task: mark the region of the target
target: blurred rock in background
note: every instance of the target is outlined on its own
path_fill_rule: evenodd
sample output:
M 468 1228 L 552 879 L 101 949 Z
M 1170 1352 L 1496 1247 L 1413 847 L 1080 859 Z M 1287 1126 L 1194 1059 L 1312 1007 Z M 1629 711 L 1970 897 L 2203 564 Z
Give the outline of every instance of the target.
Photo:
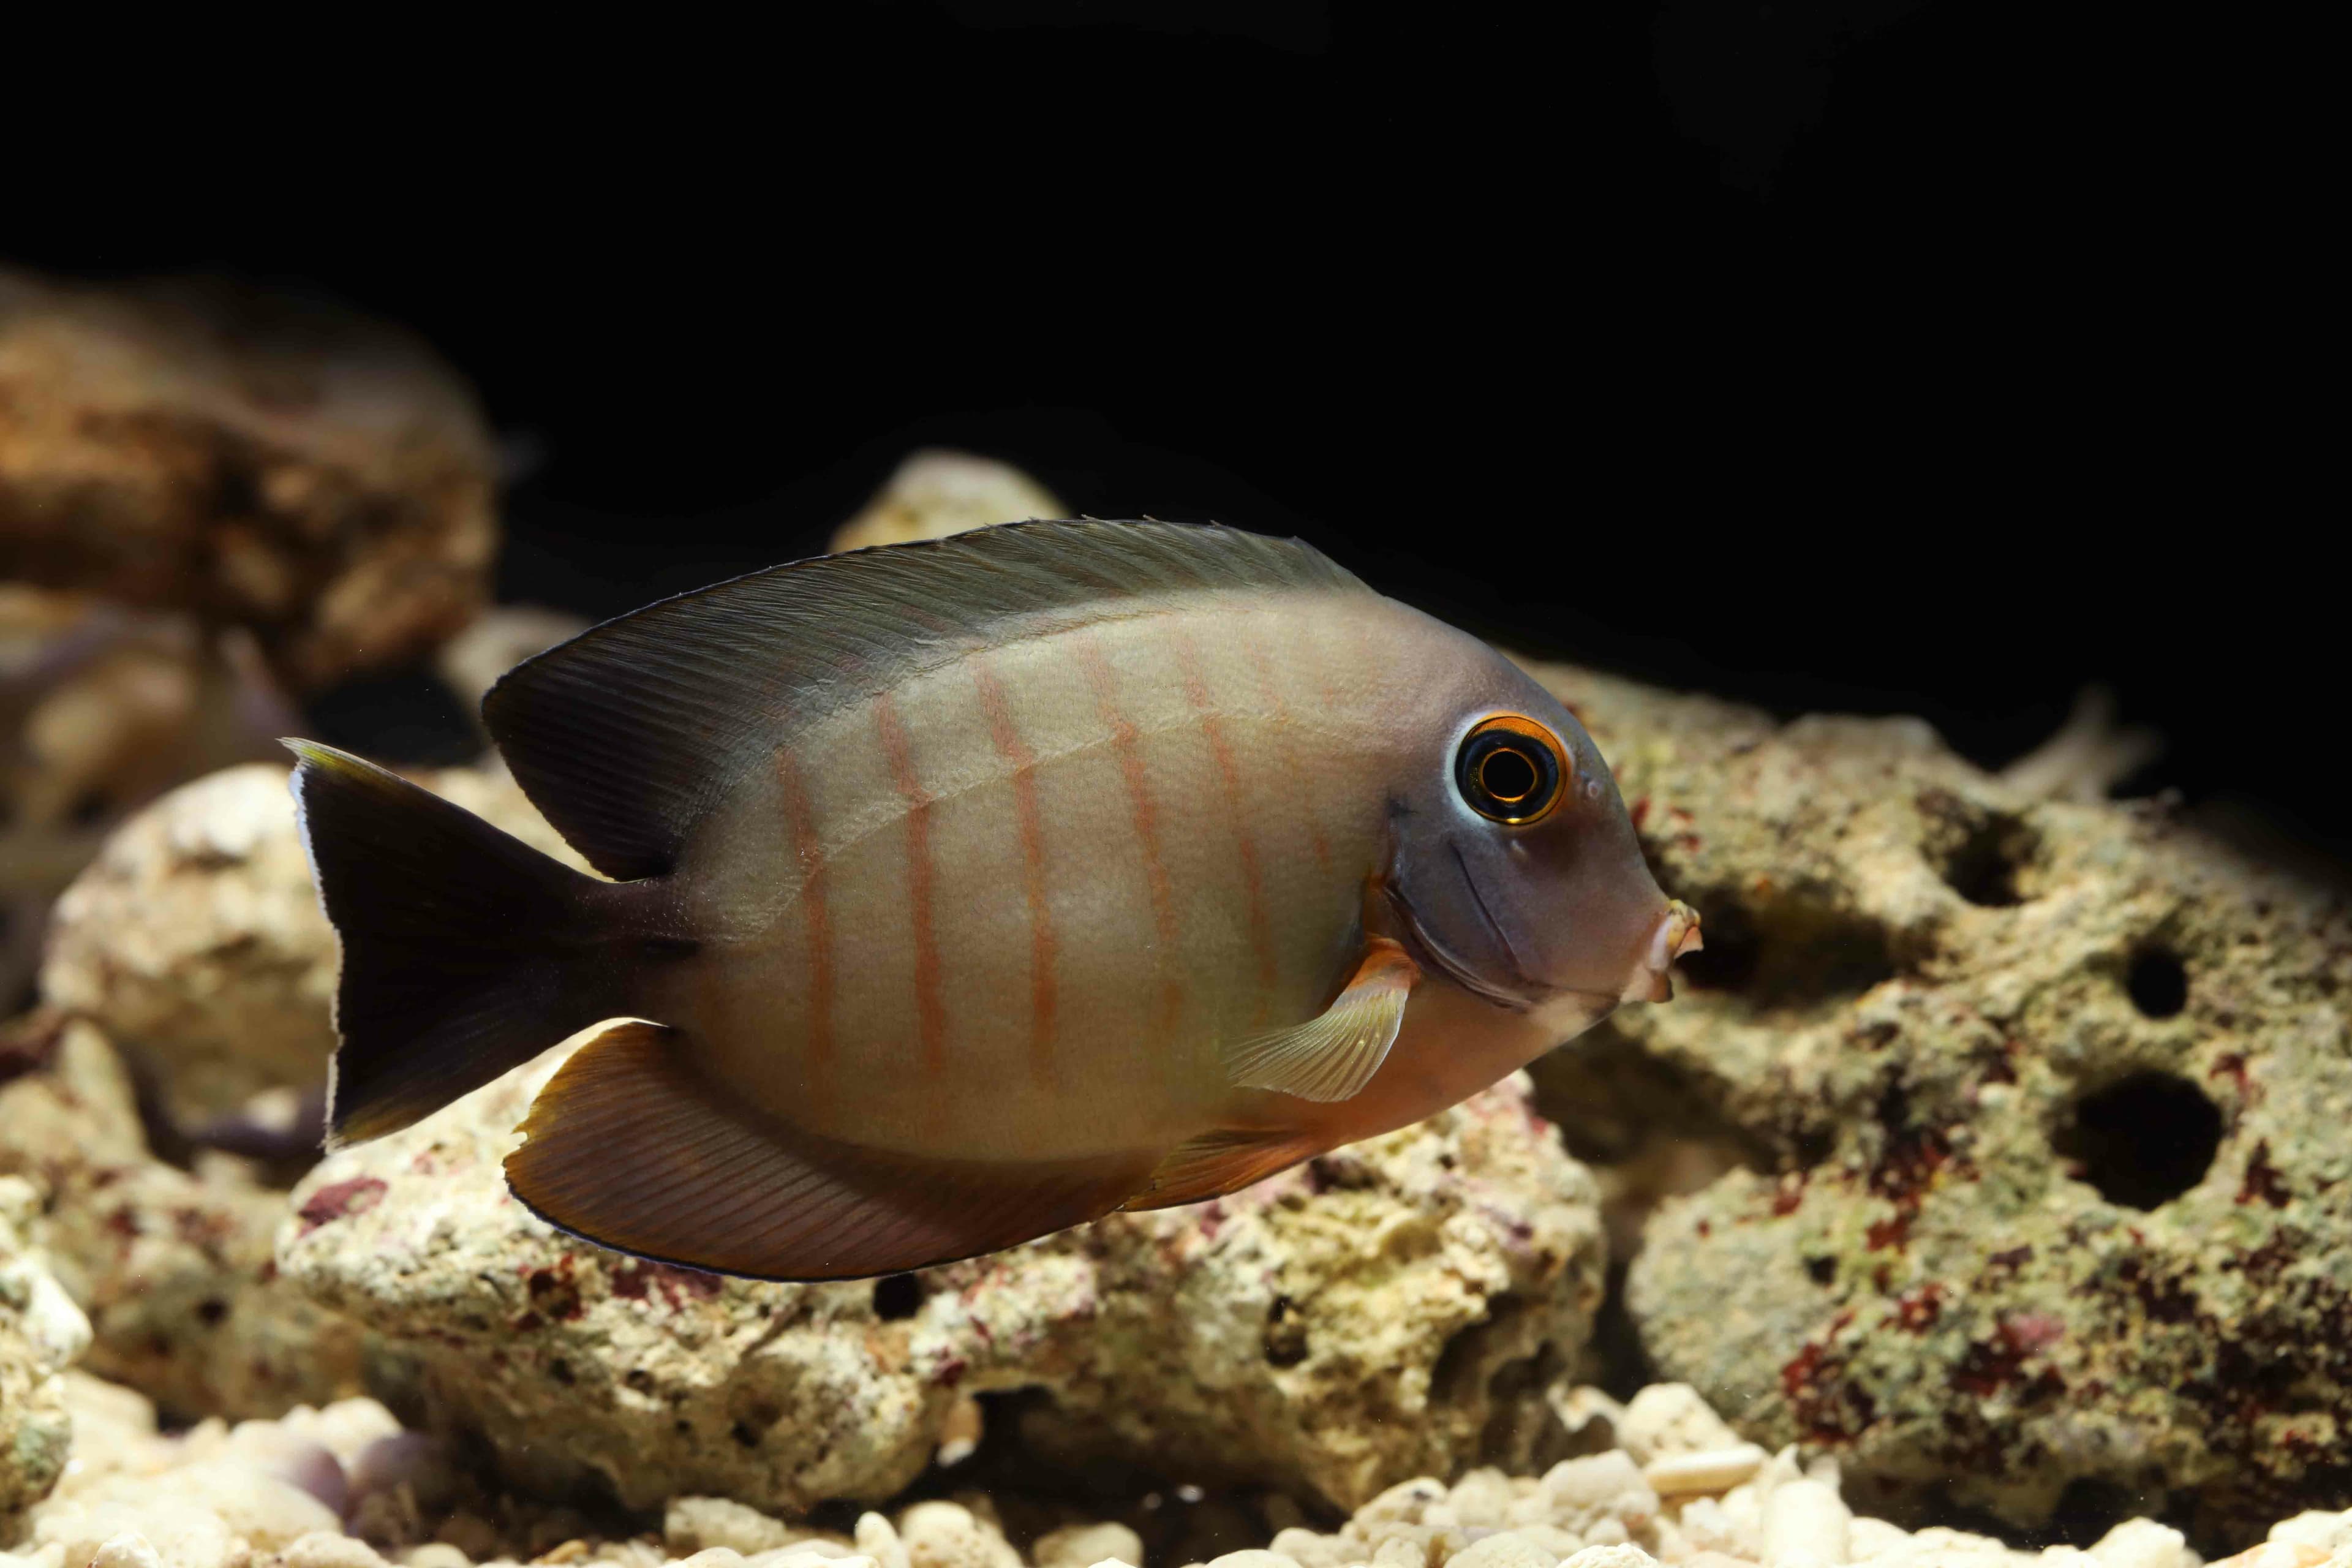
M 834 552 L 947 536 L 968 530 L 1009 521 L 1065 516 L 1063 503 L 1019 468 L 990 458 L 955 451 L 927 448 L 908 456 L 867 505 L 835 532 L 830 545 Z
M 0 268 L 0 1001 L 19 1006 L 38 951 L 45 909 L 122 814 L 178 782 L 239 761 L 279 755 L 275 738 L 301 728 L 293 700 L 351 675 L 417 660 L 479 614 L 497 545 L 493 447 L 469 389 L 426 348 L 403 332 L 346 313 L 215 280 L 106 286 L 65 284 Z
M 310 692 L 353 672 L 414 660 L 471 620 L 486 600 L 496 547 L 496 448 L 470 388 L 417 339 L 336 309 L 223 281 L 174 281 L 93 288 L 0 270 L 0 577 L 81 591 L 123 605 L 190 612 L 205 626 L 247 626 L 289 689 Z

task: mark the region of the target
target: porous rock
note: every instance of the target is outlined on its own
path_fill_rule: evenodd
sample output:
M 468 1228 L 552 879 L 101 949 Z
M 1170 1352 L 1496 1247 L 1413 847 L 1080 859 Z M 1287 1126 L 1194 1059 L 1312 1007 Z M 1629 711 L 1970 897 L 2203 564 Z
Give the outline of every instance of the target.
M 89 1345 L 89 1323 L 52 1277 L 32 1237 L 39 1196 L 30 1183 L 17 1176 L 0 1176 L 0 1541 L 6 1540 L 11 1517 L 46 1495 L 62 1471 L 68 1453 L 71 1429 L 62 1373 Z
M 414 1370 L 417 1392 L 440 1426 L 481 1433 L 516 1477 L 545 1488 L 594 1477 L 634 1507 L 698 1492 L 794 1514 L 826 1498 L 880 1499 L 909 1481 L 931 1457 L 965 1394 L 1038 1386 L 1051 1397 L 1024 1426 L 1041 1450 L 1148 1456 L 1152 1463 L 1358 1502 L 1401 1475 L 1460 1468 L 1497 1445 L 1524 1458 L 1556 1431 L 1541 1385 L 1585 1338 L 1600 1295 L 1601 1247 L 1591 1180 L 1531 1110 L 1519 1077 L 1418 1126 L 1346 1149 L 1216 1203 L 1122 1215 L 1010 1251 L 890 1282 L 790 1285 L 726 1279 L 613 1255 L 552 1230 L 509 1196 L 499 1167 L 530 1097 L 563 1058 L 561 1048 L 406 1131 L 329 1158 L 297 1190 L 278 1262 L 324 1305 L 369 1327 Z
M 0 575 L 249 626 L 291 685 L 310 689 L 358 669 L 412 659 L 465 624 L 484 601 L 495 544 L 495 450 L 469 389 L 420 342 L 337 310 L 214 282 L 78 287 L 0 269 Z
M 310 879 L 284 765 L 256 763 L 211 774 L 173 791 L 124 825 L 58 901 L 39 983 L 47 1003 L 96 1021 L 153 1071 L 163 1110 L 184 1128 L 237 1113 L 258 1090 L 320 1086 L 335 1043 L 331 1014 L 339 951 Z M 585 868 L 503 772 L 459 768 L 420 773 L 419 781 L 520 838 Z
M 2352 1489 L 2352 1153 L 2339 1131 L 2352 1116 L 2352 930 L 2340 900 L 2240 858 L 2161 805 L 2040 797 L 1969 765 L 1917 721 L 1812 717 L 1792 721 L 1570 669 L 1538 673 L 1582 718 L 1612 763 L 1661 883 L 1702 911 L 1706 951 L 1686 963 L 1672 1005 L 1629 1009 L 1541 1066 L 1546 1106 L 1568 1123 L 1571 1144 L 1638 1159 L 1644 1137 L 1697 1136 L 1730 1171 L 1652 1215 L 1628 1300 L 1650 1357 L 1767 1447 L 1795 1441 L 1835 1457 L 1864 1507 L 1905 1510 L 1937 1490 L 2024 1524 L 2046 1520 L 2071 1484 L 2098 1483 L 2196 1514 L 2201 1536 L 2223 1541 L 2301 1507 L 2342 1505 Z
M 270 1415 L 302 1402 L 319 1404 L 356 1390 L 362 1336 L 276 1275 L 272 1241 L 286 1210 L 286 1195 L 256 1184 L 234 1160 L 207 1160 L 197 1173 L 158 1161 L 148 1149 L 125 1067 L 98 1027 L 49 1013 L 0 1026 L 0 1177 L 21 1176 L 39 1194 L 37 1232 L 59 1283 L 89 1316 L 94 1338 L 84 1363 L 93 1372 L 132 1385 L 182 1416 Z

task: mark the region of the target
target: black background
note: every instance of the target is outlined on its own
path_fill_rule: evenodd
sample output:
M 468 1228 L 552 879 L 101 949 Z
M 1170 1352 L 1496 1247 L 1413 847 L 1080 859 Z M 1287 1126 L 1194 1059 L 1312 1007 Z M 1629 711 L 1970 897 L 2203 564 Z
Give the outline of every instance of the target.
M 2081 683 L 2102 679 L 2172 747 L 2133 787 L 2251 799 L 2322 855 L 2344 852 L 2334 753 L 2343 578 L 2317 547 L 2327 515 L 2284 477 L 2320 438 L 2319 404 L 2279 393 L 2312 368 L 2291 297 L 2303 245 L 2259 177 L 2298 110 L 2294 94 L 2238 79 L 2231 43 L 2186 14 L 1914 0 L 1684 0 L 1563 8 L 962 1 L 777 12 L 757 28 L 678 10 L 491 38 L 475 23 L 380 20 L 372 35 L 254 37 L 89 38 L 16 51 L 0 256 L 86 276 L 207 268 L 327 294 L 415 327 L 472 376 L 525 469 L 509 496 L 504 594 L 601 614 L 814 549 L 911 446 L 947 443 L 1013 459 L 1085 512 L 1207 519 L 1307 536 L 1385 589 L 1513 645 L 1782 708 L 1921 712 L 1979 762 L 2001 763 L 2053 728 Z

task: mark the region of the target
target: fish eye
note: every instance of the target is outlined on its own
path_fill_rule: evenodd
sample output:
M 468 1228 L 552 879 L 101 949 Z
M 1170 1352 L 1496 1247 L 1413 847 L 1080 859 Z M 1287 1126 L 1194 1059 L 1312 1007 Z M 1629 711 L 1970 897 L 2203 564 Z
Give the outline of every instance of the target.
M 1457 789 L 1473 810 L 1492 820 L 1516 826 L 1532 823 L 1548 815 L 1559 802 L 1570 770 L 1561 745 L 1546 727 L 1518 715 L 1498 715 L 1479 722 L 1463 742 L 1454 763 Z

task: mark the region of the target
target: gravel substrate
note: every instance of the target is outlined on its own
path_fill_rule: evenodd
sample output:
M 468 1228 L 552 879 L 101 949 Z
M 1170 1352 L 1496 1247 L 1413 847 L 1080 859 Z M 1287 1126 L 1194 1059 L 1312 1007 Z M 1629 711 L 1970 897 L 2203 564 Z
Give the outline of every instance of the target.
M 990 1500 L 976 1492 L 861 1515 L 848 1532 L 795 1526 L 723 1498 L 674 1498 L 656 1528 L 614 1534 L 575 1510 L 491 1491 L 435 1439 L 405 1430 L 382 1405 L 363 1397 L 232 1426 L 214 1418 L 177 1435 L 158 1434 L 152 1405 L 137 1393 L 77 1373 L 67 1379 L 76 1433 L 68 1469 L 54 1494 L 22 1518 L 22 1543 L 0 1555 L 0 1568 L 656 1568 L 678 1561 L 720 1568 L 1095 1568 L 1113 1563 L 1145 1568 L 1140 1538 L 1120 1522 L 1074 1522 L 1036 1538 L 1024 1553 L 1006 1539 Z M 1278 1531 L 1267 1548 L 1217 1555 L 1206 1568 L 1644 1568 L 1658 1563 L 1709 1568 L 2201 1568 L 2180 1531 L 2147 1519 L 2121 1523 L 2093 1547 L 2021 1551 L 1994 1538 L 1939 1527 L 1912 1531 L 1849 1510 L 1834 1466 L 1742 1444 L 1686 1385 L 1657 1384 L 1623 1405 L 1590 1388 L 1566 1394 L 1561 1414 L 1601 1450 L 1562 1461 L 1538 1477 L 1477 1468 L 1451 1485 L 1427 1478 L 1391 1487 L 1328 1534 L 1297 1525 Z M 2352 1515 L 2309 1512 L 2281 1523 L 2227 1568 L 2352 1568 Z

